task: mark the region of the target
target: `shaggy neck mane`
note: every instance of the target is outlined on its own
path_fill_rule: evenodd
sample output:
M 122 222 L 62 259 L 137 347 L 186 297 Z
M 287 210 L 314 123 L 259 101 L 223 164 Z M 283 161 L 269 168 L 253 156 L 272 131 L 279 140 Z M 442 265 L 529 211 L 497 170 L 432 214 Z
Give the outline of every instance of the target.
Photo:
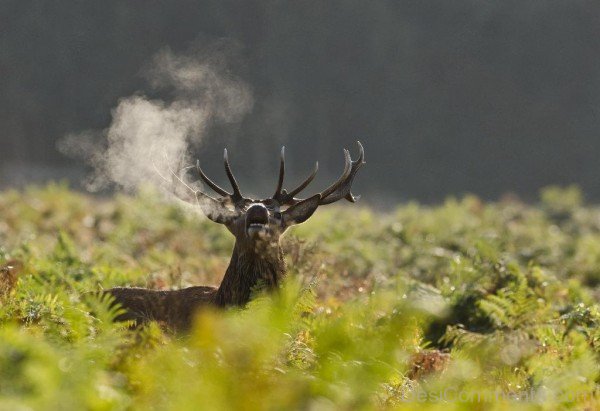
M 217 306 L 245 305 L 249 300 L 254 287 L 260 286 L 270 290 L 276 288 L 285 274 L 286 269 L 282 250 L 279 244 L 259 244 L 255 247 L 243 247 L 236 241 L 230 262 L 221 284 L 216 293 L 214 300 Z

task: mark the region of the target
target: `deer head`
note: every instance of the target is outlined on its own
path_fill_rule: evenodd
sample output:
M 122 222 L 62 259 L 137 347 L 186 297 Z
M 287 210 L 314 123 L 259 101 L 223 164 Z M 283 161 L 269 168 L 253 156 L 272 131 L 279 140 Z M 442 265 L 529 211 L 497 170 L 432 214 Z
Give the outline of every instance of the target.
M 309 219 L 319 206 L 333 203 L 342 199 L 355 203 L 360 197 L 352 195 L 351 186 L 358 170 L 365 163 L 363 146 L 358 141 L 359 157 L 353 161 L 348 150 L 344 149 L 345 164 L 343 174 L 324 191 L 306 198 L 295 197 L 308 186 L 315 177 L 318 169 L 318 163 L 316 163 L 313 172 L 297 187 L 289 191 L 283 188 L 285 172 L 285 146 L 281 150 L 279 177 L 274 195 L 266 199 L 252 199 L 242 195 L 237 181 L 232 172 L 226 148 L 224 152 L 224 161 L 225 171 L 232 187 L 232 192 L 225 191 L 204 173 L 198 160 L 195 166 L 186 167 L 183 171 L 195 170 L 202 182 L 218 194 L 217 199 L 202 191 L 194 190 L 178 175 L 172 171 L 172 175 L 189 189 L 188 196 L 175 192 L 180 199 L 198 205 L 206 216 L 213 221 L 224 225 L 236 238 L 238 245 L 255 246 L 266 243 L 278 243 L 279 238 L 290 226 L 301 223 Z

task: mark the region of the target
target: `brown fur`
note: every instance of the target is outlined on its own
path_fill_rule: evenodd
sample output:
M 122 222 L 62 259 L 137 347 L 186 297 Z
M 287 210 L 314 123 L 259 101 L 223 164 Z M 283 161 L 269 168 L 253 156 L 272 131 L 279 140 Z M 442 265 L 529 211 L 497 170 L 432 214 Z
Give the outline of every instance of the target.
M 191 326 L 195 311 L 204 306 L 226 307 L 231 306 L 243 306 L 249 301 L 254 287 L 263 286 L 269 291 L 277 288 L 285 274 L 285 264 L 281 247 L 277 244 L 259 243 L 253 247 L 245 248 L 236 242 L 229 266 L 221 283 L 220 287 L 198 286 L 177 290 L 160 291 L 141 288 L 115 288 L 105 291 L 112 295 L 117 303 L 127 310 L 118 317 L 118 321 L 134 320 L 137 325 L 153 320 L 175 330 L 185 330 Z

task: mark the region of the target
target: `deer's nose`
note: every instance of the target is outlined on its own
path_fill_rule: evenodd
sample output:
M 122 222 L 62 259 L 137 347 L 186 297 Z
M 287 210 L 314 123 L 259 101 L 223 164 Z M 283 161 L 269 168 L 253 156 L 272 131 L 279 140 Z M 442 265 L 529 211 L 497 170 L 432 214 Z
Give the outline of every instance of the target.
M 264 205 L 260 204 L 254 204 L 249 207 L 246 213 L 246 233 L 250 238 L 255 239 L 265 235 L 268 231 L 269 214 L 268 210 Z
M 264 225 L 268 224 L 269 216 L 268 209 L 264 205 L 260 204 L 252 204 L 248 209 L 246 213 L 246 225 L 248 226 L 252 224 L 260 224 Z

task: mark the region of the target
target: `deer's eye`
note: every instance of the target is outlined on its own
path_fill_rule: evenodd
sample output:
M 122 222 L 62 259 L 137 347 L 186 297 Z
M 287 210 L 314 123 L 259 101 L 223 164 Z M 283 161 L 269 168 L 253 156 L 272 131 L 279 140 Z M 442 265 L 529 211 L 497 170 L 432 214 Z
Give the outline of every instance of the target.
M 273 212 L 273 216 L 277 219 L 281 219 L 282 217 L 282 216 L 281 212 Z

